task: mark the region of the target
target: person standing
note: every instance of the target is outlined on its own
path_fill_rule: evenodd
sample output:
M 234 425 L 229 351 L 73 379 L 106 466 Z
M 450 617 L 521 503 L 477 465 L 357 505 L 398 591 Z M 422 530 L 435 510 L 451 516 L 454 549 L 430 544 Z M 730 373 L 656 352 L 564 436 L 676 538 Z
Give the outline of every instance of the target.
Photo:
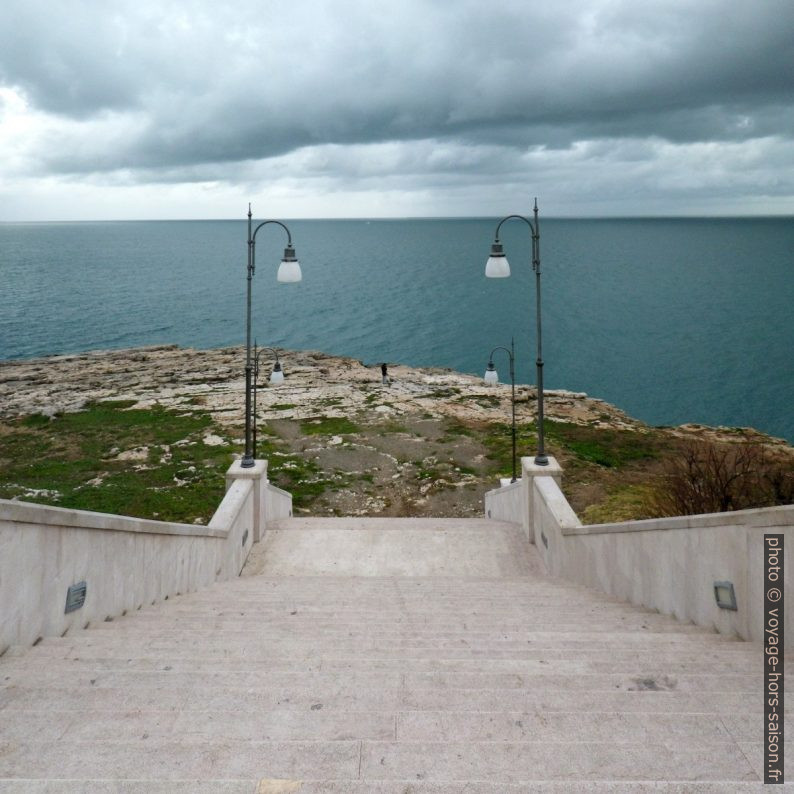
M 390 385 L 390 379 L 388 375 L 387 365 L 385 362 L 381 364 L 382 384 L 386 386 Z

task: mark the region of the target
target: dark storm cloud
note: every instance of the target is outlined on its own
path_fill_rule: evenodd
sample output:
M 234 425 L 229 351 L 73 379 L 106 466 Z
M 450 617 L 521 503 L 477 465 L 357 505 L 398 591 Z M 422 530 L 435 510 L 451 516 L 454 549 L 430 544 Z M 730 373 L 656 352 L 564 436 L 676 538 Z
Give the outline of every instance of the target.
M 599 196 L 639 190 L 697 195 L 729 193 L 739 186 L 763 195 L 794 195 L 792 180 L 781 174 L 794 132 L 794 4 L 789 0 L 561 0 L 544 8 L 518 0 L 406 0 L 394 5 L 357 0 L 158 4 L 144 0 L 110 3 L 7 0 L 0 32 L 0 140 L 8 154 L 0 156 L 0 174 L 51 174 L 121 185 L 223 182 L 230 184 L 303 180 L 318 190 L 464 190 L 469 186 L 517 184 L 529 175 L 578 197 L 587 183 Z M 26 102 L 26 113 L 37 120 L 2 138 L 3 86 Z
M 39 155 L 56 171 L 91 171 L 247 160 L 279 155 L 305 145 L 433 138 L 557 146 L 581 139 L 622 136 L 657 136 L 674 141 L 739 140 L 768 134 L 792 135 L 794 3 L 788 2 L 697 2 L 564 3 L 547 12 L 523 3 L 409 3 L 388 11 L 365 3 L 276 3 L 244 7 L 241 12 L 212 4 L 187 5 L 177 12 L 136 4 L 75 3 L 61 4 L 11 3 L 12 25 L 4 25 L 0 34 L 0 76 L 4 84 L 21 88 L 35 108 L 82 123 L 46 142 L 51 152 Z M 110 122 L 117 116 L 130 118 L 129 130 Z M 100 132 L 92 140 L 93 121 Z

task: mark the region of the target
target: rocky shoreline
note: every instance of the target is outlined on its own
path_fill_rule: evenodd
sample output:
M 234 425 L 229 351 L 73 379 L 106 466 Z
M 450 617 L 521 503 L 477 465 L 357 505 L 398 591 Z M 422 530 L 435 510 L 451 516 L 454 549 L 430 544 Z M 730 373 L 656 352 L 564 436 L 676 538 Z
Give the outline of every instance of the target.
M 0 418 L 77 411 L 92 402 L 104 400 L 134 400 L 140 409 L 160 403 L 163 407 L 207 410 L 218 422 L 233 427 L 243 427 L 244 349 L 236 347 L 197 350 L 170 344 L 119 350 L 95 351 L 22 360 L 0 361 Z M 287 379 L 274 388 L 267 384 L 272 362 L 263 361 L 257 400 L 261 418 L 300 419 L 317 415 L 341 417 L 369 410 L 387 417 L 415 412 L 435 418 L 448 417 L 461 421 L 504 422 L 510 407 L 510 384 L 486 385 L 480 377 L 441 368 L 417 368 L 389 364 L 390 387 L 382 387 L 379 365 L 367 366 L 358 360 L 314 351 L 278 351 Z M 545 393 L 545 413 L 548 420 L 570 422 L 598 427 L 642 430 L 646 425 L 605 401 L 577 392 L 548 389 Z M 516 385 L 517 421 L 521 423 L 535 419 L 537 392 L 533 386 Z M 688 424 L 673 429 L 685 434 L 705 433 L 714 438 L 736 438 L 737 429 Z M 746 435 L 771 444 L 788 445 L 751 428 L 741 428 Z
M 286 380 L 276 387 L 268 384 L 272 361 L 263 360 L 257 393 L 257 412 L 262 444 L 267 446 L 273 482 L 294 491 L 305 489 L 296 512 L 307 514 L 460 516 L 481 514 L 485 490 L 498 486 L 498 477 L 509 474 L 509 431 L 511 390 L 509 384 L 487 385 L 480 377 L 437 368 L 415 368 L 389 363 L 390 385 L 382 385 L 380 366 L 319 352 L 278 350 Z M 241 347 L 199 350 L 163 345 L 133 349 L 90 352 L 17 361 L 0 361 L 0 436 L 20 417 L 38 415 L 53 417 L 103 401 L 123 401 L 140 410 L 159 406 L 183 414 L 209 414 L 215 427 L 213 442 L 242 451 L 244 411 L 244 351 Z M 550 451 L 559 456 L 566 470 L 567 495 L 578 512 L 609 501 L 619 491 L 634 499 L 632 490 L 657 476 L 658 455 L 670 444 L 664 439 L 701 438 L 713 441 L 754 441 L 794 455 L 794 448 L 754 430 L 686 425 L 675 428 L 651 428 L 608 403 L 582 393 L 554 390 L 544 393 Z M 657 450 L 635 470 L 620 464 L 600 464 L 592 444 L 609 453 L 626 444 Z M 518 427 L 524 427 L 536 418 L 537 394 L 533 386 L 516 386 Z M 535 434 L 531 428 L 523 432 L 518 455 L 534 454 Z M 120 461 L 137 452 L 133 448 L 117 450 Z
M 134 400 L 141 409 L 157 403 L 169 408 L 200 408 L 211 413 L 217 421 L 233 426 L 243 426 L 244 348 L 199 350 L 162 345 L 122 350 L 97 351 L 24 360 L 0 361 L 0 419 L 33 414 L 51 415 L 79 410 L 89 403 L 104 400 Z M 390 364 L 391 386 L 382 387 L 379 366 L 368 367 L 358 360 L 312 351 L 278 351 L 287 378 L 283 384 L 273 388 L 267 383 L 272 363 L 262 364 L 258 394 L 259 415 L 279 419 L 300 419 L 317 415 L 341 417 L 369 409 L 386 416 L 415 412 L 465 421 L 504 421 L 510 400 L 510 384 L 486 385 L 480 377 L 437 368 L 415 368 Z M 644 425 L 606 402 L 580 393 L 556 390 L 544 393 L 547 418 L 605 426 L 638 428 Z M 535 416 L 536 388 L 517 384 L 517 421 L 528 422 Z

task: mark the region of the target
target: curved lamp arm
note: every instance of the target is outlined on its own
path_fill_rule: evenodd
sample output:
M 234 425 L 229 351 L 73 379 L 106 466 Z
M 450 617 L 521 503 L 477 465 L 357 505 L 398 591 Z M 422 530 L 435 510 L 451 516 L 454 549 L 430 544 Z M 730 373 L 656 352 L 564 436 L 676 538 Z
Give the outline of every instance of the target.
M 282 264 L 292 262 L 297 264 L 297 260 L 294 248 L 292 244 L 290 231 L 285 224 L 277 220 L 265 220 L 258 224 L 249 238 L 249 248 L 250 252 L 249 261 L 249 270 L 250 276 L 253 276 L 255 271 L 255 250 L 256 234 L 262 227 L 270 224 L 274 224 L 283 228 L 287 235 L 288 241 L 284 253 Z M 300 272 L 298 267 L 298 277 L 289 280 L 300 281 Z M 282 282 L 281 273 L 281 268 L 280 266 L 278 280 Z M 250 206 L 249 204 L 249 225 L 250 223 Z
M 281 368 L 278 352 L 273 348 L 268 347 L 258 348 L 255 340 L 254 345 L 253 368 L 253 405 L 251 413 L 252 417 L 251 440 L 251 455 L 252 459 L 256 459 L 257 449 L 257 402 L 258 380 L 260 360 L 262 354 L 269 351 L 273 353 L 276 359 L 273 371 L 271 375 L 271 383 L 273 383 L 277 372 L 280 377 L 275 382 L 283 382 L 284 377 Z M 250 374 L 250 369 L 246 371 Z
M 509 356 L 511 379 L 514 375 L 514 352 L 507 348 L 503 346 L 498 346 L 493 349 L 489 355 L 489 365 L 493 365 L 493 357 L 494 353 L 498 350 L 503 350 Z
M 516 214 L 512 214 L 505 217 L 500 220 L 496 228 L 493 247 L 492 248 L 492 255 L 504 256 L 499 237 L 499 233 L 502 225 L 509 220 L 514 219 L 522 221 L 528 225 L 531 231 L 532 247 L 532 266 L 535 273 L 540 273 L 539 225 L 538 214 L 537 198 L 535 198 L 533 211 L 534 215 L 534 221 L 522 215 Z
M 281 370 L 279 355 L 276 349 L 269 347 L 258 348 L 255 340 L 254 347 L 255 354 L 253 358 L 254 362 L 254 373 L 257 377 L 259 373 L 260 358 L 263 353 L 269 351 L 274 355 L 277 369 Z
M 258 373 L 258 360 L 252 362 L 251 342 L 252 281 L 255 271 L 255 245 L 256 235 L 261 228 L 271 224 L 280 226 L 287 233 L 287 243 L 276 279 L 281 282 L 296 282 L 302 279 L 300 268 L 291 239 L 291 233 L 285 224 L 276 220 L 264 220 L 253 229 L 251 204 L 249 202 L 248 215 L 247 275 L 246 317 L 245 412 L 245 452 L 240 465 L 244 468 L 254 467 L 255 463 L 255 453 L 252 441 L 252 415 L 251 394 L 252 376 L 255 366 Z M 277 359 L 277 366 L 281 369 Z
M 498 380 L 493 363 L 493 355 L 498 350 L 504 351 L 508 356 L 510 364 L 511 396 L 511 404 L 512 424 L 511 428 L 512 446 L 512 477 L 511 482 L 516 482 L 516 422 L 515 399 L 514 340 L 511 338 L 511 348 L 509 349 L 503 346 L 498 346 L 493 348 L 489 356 L 489 360 L 486 373 L 486 380 L 487 382 L 489 373 L 493 372 L 493 379 L 491 382 L 496 383 Z
M 486 276 L 500 278 L 510 276 L 510 269 L 499 236 L 502 225 L 509 220 L 515 219 L 525 222 L 531 231 L 531 261 L 536 283 L 536 322 L 537 356 L 536 360 L 538 399 L 538 449 L 534 464 L 543 466 L 548 465 L 548 458 L 545 452 L 544 431 L 544 406 L 542 340 L 541 307 L 541 275 L 538 209 L 536 197 L 534 203 L 532 220 L 522 215 L 514 214 L 504 217 L 497 225 L 489 259 L 486 265 Z

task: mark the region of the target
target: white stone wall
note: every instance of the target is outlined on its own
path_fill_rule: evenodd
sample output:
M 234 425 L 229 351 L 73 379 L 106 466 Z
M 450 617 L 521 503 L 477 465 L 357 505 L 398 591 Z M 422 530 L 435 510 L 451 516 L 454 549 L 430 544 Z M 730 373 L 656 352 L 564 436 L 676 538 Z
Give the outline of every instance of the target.
M 529 533 L 529 526 L 528 505 L 525 496 L 525 491 L 521 478 L 514 482 L 499 488 L 485 493 L 485 516 L 490 519 L 520 523 L 525 534 L 529 541 L 534 542 Z M 519 517 L 518 522 L 515 517 Z
M 265 524 L 273 520 L 292 517 L 292 495 L 268 482 L 266 487 L 267 489 L 267 497 L 265 500 Z
M 563 531 L 565 552 L 554 565 L 552 572 L 628 600 L 726 634 L 756 641 L 763 639 L 763 534 L 784 534 L 786 583 L 792 581 L 794 558 L 794 505 L 725 513 L 588 526 Z M 716 605 L 714 582 L 733 582 L 738 611 L 722 609 Z M 794 647 L 794 617 L 790 607 L 786 612 L 787 647 Z M 789 599 L 794 597 L 789 587 Z
M 269 512 L 276 514 L 291 497 L 282 491 L 272 495 L 277 505 L 268 507 L 271 491 L 259 476 L 236 477 L 235 467 L 230 468 L 228 491 L 207 527 L 154 521 L 4 500 L 0 500 L 0 654 L 12 645 L 30 645 L 43 636 L 58 636 L 157 601 L 238 576 L 256 536 L 261 535 L 263 519 Z M 87 585 L 85 605 L 77 611 L 64 614 L 68 586 L 84 581 Z
M 529 537 L 534 541 L 551 574 L 598 589 L 635 604 L 645 606 L 716 631 L 754 641 L 762 640 L 764 583 L 763 534 L 784 534 L 785 593 L 794 600 L 790 582 L 794 581 L 794 505 L 712 514 L 583 526 L 560 490 L 561 469 L 552 457 L 548 467 L 537 467 L 530 458 L 523 458 L 522 506 L 517 506 L 514 492 L 503 488 L 488 493 L 485 503 L 504 520 L 522 523 L 529 514 Z M 714 582 L 732 581 L 738 605 L 736 611 L 719 608 L 714 595 Z M 794 604 L 785 611 L 786 649 L 794 649 Z

